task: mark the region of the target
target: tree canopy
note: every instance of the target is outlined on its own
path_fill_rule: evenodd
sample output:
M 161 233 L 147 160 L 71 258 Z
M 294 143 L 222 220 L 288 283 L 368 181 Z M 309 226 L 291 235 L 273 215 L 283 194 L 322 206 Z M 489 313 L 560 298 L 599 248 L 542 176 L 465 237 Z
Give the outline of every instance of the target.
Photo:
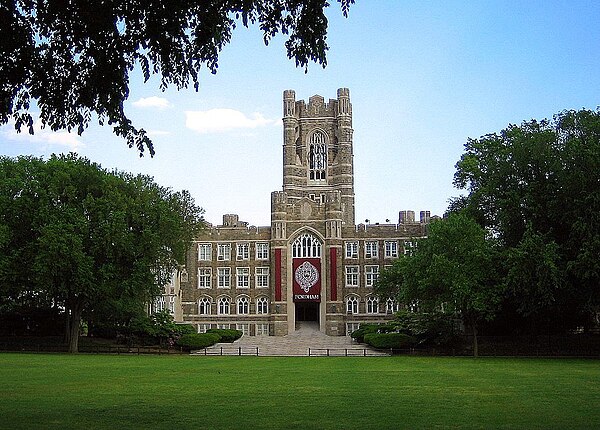
M 506 252 L 506 273 L 512 305 L 523 315 L 554 322 L 553 327 L 600 324 L 600 190 L 600 111 L 563 111 L 550 120 L 524 122 L 520 125 L 510 125 L 499 133 L 488 134 L 478 139 L 469 139 L 465 146 L 466 150 L 458 163 L 454 180 L 456 187 L 468 190 L 468 195 L 454 202 L 454 208 L 463 208 L 484 226 L 494 232 Z
M 81 134 L 95 115 L 100 123 L 112 125 L 114 133 L 122 137 L 142 155 L 146 149 L 153 155 L 153 146 L 145 131 L 134 126 L 125 113 L 123 105 L 129 94 L 129 74 L 137 65 L 141 68 L 146 82 L 153 73 L 160 76 L 162 90 L 171 85 L 181 89 L 192 83 L 197 91 L 199 83 L 198 75 L 202 66 L 216 74 L 220 50 L 231 40 L 232 32 L 239 23 L 245 26 L 256 24 L 262 31 L 265 45 L 278 33 L 286 35 L 285 45 L 288 57 L 295 60 L 297 66 L 306 68 L 310 60 L 326 66 L 326 39 L 328 22 L 324 12 L 329 5 L 327 0 L 221 0 L 199 1 L 181 0 L 140 2 L 135 0 L 115 1 L 79 0 L 53 1 L 13 0 L 0 3 L 0 108 L 0 125 L 13 120 L 17 130 L 24 128 L 33 134 L 32 102 L 36 102 L 42 124 L 55 131 L 60 129 L 75 130 Z M 354 0 L 338 0 L 345 16 Z
M 70 351 L 76 352 L 81 317 L 100 311 L 116 303 L 132 312 L 140 312 L 159 292 L 179 266 L 183 264 L 186 251 L 202 224 L 201 211 L 187 192 L 174 192 L 158 185 L 149 177 L 108 171 L 84 158 L 69 156 L 52 156 L 48 161 L 29 157 L 0 159 L 0 299 L 5 302 L 18 303 L 29 302 L 41 307 L 55 306 L 65 311 L 67 325 L 66 332 Z
M 486 236 L 486 231 L 472 219 L 462 213 L 453 213 L 446 219 L 434 221 L 429 226 L 428 237 L 419 240 L 418 245 L 411 255 L 404 256 L 395 262 L 391 269 L 383 271 L 376 283 L 376 292 L 383 298 L 394 298 L 402 303 L 416 305 L 421 311 L 432 312 L 442 309 L 446 312 L 454 312 L 472 329 L 474 342 L 473 354 L 477 355 L 477 327 L 480 321 L 492 319 L 499 309 L 503 295 L 502 278 L 498 276 L 495 268 L 497 261 L 494 241 Z

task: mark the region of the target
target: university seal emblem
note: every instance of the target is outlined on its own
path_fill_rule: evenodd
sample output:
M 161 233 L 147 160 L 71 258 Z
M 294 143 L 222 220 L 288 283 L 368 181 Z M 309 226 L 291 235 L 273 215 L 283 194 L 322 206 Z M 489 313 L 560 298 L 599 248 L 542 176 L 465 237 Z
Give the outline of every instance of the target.
M 318 271 L 314 265 L 307 261 L 306 261 L 299 266 L 298 266 L 295 272 L 294 276 L 296 281 L 302 290 L 307 294 L 313 286 L 317 283 L 319 279 L 319 275 Z

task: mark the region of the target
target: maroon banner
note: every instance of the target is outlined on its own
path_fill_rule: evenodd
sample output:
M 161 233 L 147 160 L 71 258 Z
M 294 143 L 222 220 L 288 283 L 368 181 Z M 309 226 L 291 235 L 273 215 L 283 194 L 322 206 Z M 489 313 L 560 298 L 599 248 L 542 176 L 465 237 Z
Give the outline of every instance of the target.
M 275 251 L 275 301 L 281 301 L 282 292 L 281 285 L 281 249 L 277 248 Z
M 330 296 L 332 301 L 337 301 L 337 248 L 332 247 L 330 250 L 330 274 L 331 288 L 331 292 Z
M 321 264 L 319 258 L 298 258 L 293 260 L 293 298 L 294 302 L 308 301 L 311 302 L 320 302 L 321 298 L 320 292 L 321 290 Z

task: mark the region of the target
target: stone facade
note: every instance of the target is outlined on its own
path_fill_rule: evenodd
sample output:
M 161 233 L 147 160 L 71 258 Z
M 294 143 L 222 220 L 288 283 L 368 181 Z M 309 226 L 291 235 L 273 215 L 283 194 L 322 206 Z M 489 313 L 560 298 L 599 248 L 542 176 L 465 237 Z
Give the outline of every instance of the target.
M 345 335 L 363 322 L 384 322 L 399 305 L 390 301 L 379 303 L 372 286 L 379 273 L 403 253 L 408 253 L 416 238 L 425 236 L 430 218 L 430 211 L 422 211 L 417 222 L 413 211 L 400 211 L 397 224 L 355 224 L 352 110 L 348 89 L 338 89 L 337 98 L 326 101 L 318 94 L 306 101 L 296 101 L 294 91 L 286 90 L 283 96 L 283 189 L 271 194 L 271 225 L 262 227 L 250 226 L 233 214 L 223 215 L 223 225 L 207 227 L 196 240 L 189 252 L 186 265 L 167 288 L 164 303 L 175 300 L 173 312 L 176 320 L 195 324 L 200 332 L 212 327 L 238 328 L 250 335 L 286 335 L 295 330 L 297 320 L 319 321 L 320 330 L 329 335 Z

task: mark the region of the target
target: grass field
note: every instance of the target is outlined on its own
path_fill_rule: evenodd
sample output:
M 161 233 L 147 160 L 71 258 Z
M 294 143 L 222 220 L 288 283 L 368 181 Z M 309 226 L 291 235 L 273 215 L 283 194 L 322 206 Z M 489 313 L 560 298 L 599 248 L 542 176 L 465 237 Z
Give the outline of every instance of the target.
M 145 429 L 149 428 L 194 429 L 384 429 L 419 428 L 600 429 L 600 362 L 592 360 L 560 359 L 497 359 L 394 357 L 370 358 L 309 358 L 150 356 L 116 356 L 0 353 L 0 428 L 12 429 L 27 428 Z

